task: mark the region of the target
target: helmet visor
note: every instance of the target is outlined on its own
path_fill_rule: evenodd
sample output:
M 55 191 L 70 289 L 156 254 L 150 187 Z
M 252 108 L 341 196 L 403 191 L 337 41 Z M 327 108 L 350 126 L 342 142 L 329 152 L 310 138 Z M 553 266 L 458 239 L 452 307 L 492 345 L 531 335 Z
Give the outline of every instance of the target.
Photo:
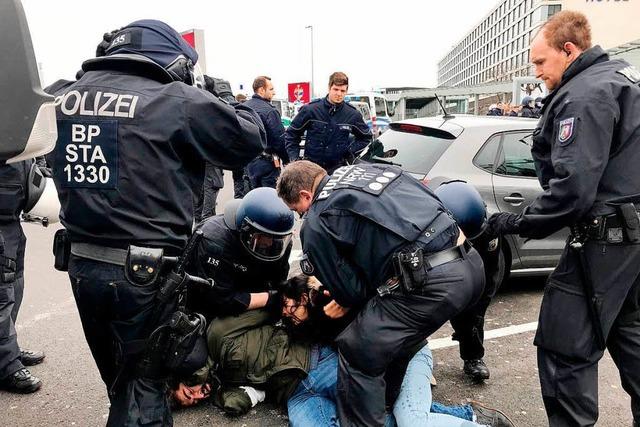
M 258 259 L 266 261 L 272 261 L 280 259 L 286 251 L 292 239 L 292 234 L 280 235 L 275 235 L 258 230 L 251 226 L 247 225 L 241 229 L 240 236 L 243 244 L 248 251 Z

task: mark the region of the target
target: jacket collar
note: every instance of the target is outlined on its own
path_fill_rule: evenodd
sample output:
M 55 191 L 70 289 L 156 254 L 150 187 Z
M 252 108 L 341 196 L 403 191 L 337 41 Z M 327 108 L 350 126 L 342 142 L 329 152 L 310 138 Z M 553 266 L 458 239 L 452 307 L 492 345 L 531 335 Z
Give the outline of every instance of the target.
M 334 104 L 330 102 L 327 95 L 324 99 L 323 102 L 325 106 L 329 111 L 329 114 L 332 115 L 341 110 L 344 106 L 344 101 L 339 104 Z
M 604 62 L 609 60 L 608 54 L 598 45 L 597 45 L 582 52 L 578 58 L 572 63 L 568 67 L 563 74 L 562 78 L 558 87 L 551 92 L 543 101 L 543 112 L 549 104 L 552 98 L 557 94 L 559 90 L 573 78 L 591 66 L 598 63 Z

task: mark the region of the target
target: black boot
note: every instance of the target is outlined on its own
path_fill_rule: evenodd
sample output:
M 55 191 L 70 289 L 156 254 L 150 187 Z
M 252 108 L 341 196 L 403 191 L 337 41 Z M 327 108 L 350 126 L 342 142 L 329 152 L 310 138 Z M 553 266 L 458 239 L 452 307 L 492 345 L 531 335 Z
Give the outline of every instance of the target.
M 40 389 L 42 382 L 40 379 L 32 375 L 26 368 L 23 368 L 10 375 L 6 378 L 0 381 L 0 388 L 15 393 L 32 393 Z
M 471 360 L 464 360 L 464 373 L 471 377 L 475 381 L 480 382 L 485 380 L 490 377 L 490 373 L 488 368 L 482 359 L 475 359 Z
M 45 357 L 44 352 L 38 351 L 20 350 L 20 360 L 24 366 L 31 366 L 36 365 L 42 362 Z

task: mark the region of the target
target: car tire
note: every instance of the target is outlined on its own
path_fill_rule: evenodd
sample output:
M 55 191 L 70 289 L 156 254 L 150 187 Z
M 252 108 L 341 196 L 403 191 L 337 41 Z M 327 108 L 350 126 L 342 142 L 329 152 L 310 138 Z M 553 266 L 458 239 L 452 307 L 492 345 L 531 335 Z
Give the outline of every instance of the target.
M 503 286 L 505 285 L 508 280 L 510 274 L 511 262 L 511 256 L 509 246 L 504 238 L 500 238 L 499 242 L 499 246 L 498 267 L 493 277 L 496 284 L 496 292 Z

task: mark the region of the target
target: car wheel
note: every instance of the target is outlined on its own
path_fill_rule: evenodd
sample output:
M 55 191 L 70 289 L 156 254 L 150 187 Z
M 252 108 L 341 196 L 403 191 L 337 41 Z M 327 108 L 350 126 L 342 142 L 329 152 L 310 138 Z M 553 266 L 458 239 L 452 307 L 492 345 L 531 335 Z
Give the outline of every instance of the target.
M 497 263 L 497 267 L 494 273 L 493 278 L 494 282 L 496 285 L 496 292 L 506 283 L 509 277 L 511 265 L 511 256 L 509 246 L 504 238 L 499 238 L 499 244 L 498 251 L 499 251 Z

